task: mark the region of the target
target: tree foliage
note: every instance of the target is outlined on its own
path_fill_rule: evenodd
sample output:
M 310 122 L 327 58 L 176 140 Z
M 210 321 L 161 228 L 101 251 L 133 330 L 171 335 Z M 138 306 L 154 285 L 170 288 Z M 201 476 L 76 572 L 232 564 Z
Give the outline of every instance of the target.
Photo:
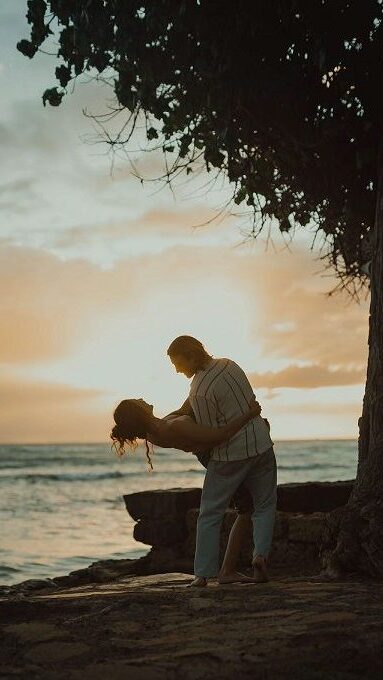
M 343 283 L 363 280 L 362 264 L 369 259 L 369 233 L 373 223 L 377 188 L 377 160 L 382 118 L 380 83 L 382 68 L 382 0 L 240 0 L 228 4 L 217 0 L 46 0 L 29 0 L 27 18 L 31 26 L 31 38 L 18 43 L 18 49 L 31 59 L 50 34 L 52 22 L 58 36 L 56 76 L 60 86 L 46 90 L 42 99 L 57 107 L 72 80 L 86 71 L 112 81 L 117 103 L 112 115 L 129 110 L 128 124 L 109 142 L 124 145 L 141 113 L 145 116 L 148 144 L 157 143 L 170 156 L 169 176 L 185 168 L 189 173 L 202 158 L 208 171 L 224 172 L 232 184 L 235 204 L 248 204 L 261 228 L 267 218 L 277 219 L 281 232 L 291 232 L 297 224 L 308 226 L 315 224 L 330 246 L 330 258 Z

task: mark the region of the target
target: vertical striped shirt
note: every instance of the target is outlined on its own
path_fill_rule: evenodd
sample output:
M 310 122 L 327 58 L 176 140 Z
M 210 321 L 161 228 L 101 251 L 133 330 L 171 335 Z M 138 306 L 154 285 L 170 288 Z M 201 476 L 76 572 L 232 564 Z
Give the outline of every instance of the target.
M 197 423 L 209 426 L 220 427 L 230 422 L 235 418 L 248 411 L 250 402 L 254 396 L 251 386 L 243 370 L 233 360 L 220 358 L 221 359 L 212 359 L 204 370 L 199 371 L 195 374 L 190 387 L 189 400 Z M 257 416 L 246 425 L 228 441 L 212 449 L 211 456 L 214 460 L 223 461 L 240 460 L 260 454 L 271 448 L 273 444 L 266 424 L 261 416 Z

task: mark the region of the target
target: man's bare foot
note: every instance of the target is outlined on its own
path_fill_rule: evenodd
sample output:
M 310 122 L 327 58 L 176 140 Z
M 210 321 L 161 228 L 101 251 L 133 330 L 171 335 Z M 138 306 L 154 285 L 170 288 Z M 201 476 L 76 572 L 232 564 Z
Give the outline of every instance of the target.
M 207 578 L 201 577 L 195 577 L 193 581 L 189 584 L 188 583 L 187 587 L 197 588 L 206 587 L 207 585 Z
M 263 583 L 269 581 L 267 570 L 266 559 L 261 555 L 257 555 L 253 560 L 252 564 L 253 568 L 254 578 L 257 583 Z
M 254 583 L 258 582 L 256 579 L 245 575 L 239 572 L 231 572 L 227 574 L 223 574 L 218 576 L 218 584 L 243 583 Z

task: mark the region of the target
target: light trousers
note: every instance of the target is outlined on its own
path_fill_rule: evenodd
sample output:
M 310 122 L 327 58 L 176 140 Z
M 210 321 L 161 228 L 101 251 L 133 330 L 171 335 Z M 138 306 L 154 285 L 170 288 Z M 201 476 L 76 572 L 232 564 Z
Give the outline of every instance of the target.
M 274 451 L 272 448 L 261 454 L 241 460 L 225 462 L 210 460 L 208 466 L 201 498 L 200 510 L 197 525 L 196 548 L 194 566 L 194 572 L 196 576 L 209 578 L 217 575 L 219 571 L 219 557 L 220 531 L 223 518 L 232 496 L 242 482 L 246 485 L 253 499 L 253 511 L 252 515 L 254 550 L 254 556 L 261 555 L 267 558 L 271 545 L 275 518 L 276 504 L 277 472 Z

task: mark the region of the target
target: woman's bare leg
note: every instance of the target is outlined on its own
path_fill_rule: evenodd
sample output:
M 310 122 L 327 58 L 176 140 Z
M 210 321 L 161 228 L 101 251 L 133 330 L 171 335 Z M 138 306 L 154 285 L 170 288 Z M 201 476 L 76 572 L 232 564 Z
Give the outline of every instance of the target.
M 254 580 L 236 571 L 240 550 L 246 535 L 250 532 L 251 526 L 251 512 L 238 515 L 231 529 L 229 536 L 224 559 L 217 579 L 221 583 L 246 582 L 254 582 Z

